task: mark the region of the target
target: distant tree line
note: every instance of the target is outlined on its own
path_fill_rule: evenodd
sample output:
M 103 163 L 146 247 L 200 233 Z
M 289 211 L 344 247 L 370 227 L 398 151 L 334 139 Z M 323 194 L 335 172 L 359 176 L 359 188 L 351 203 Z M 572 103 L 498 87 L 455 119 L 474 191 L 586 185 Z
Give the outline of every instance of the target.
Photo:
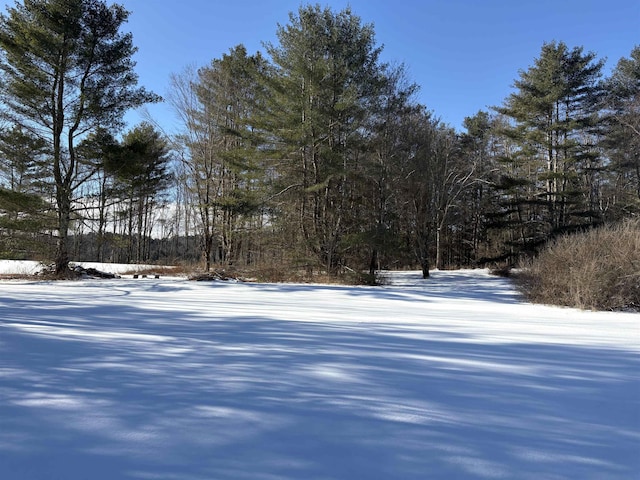
M 428 277 L 430 269 L 517 262 L 561 234 L 637 216 L 640 210 L 640 47 L 636 46 L 605 79 L 602 62 L 591 52 L 559 42 L 545 43 L 532 66 L 520 73 L 512 94 L 490 112 L 480 111 L 464 120 L 464 132 L 457 132 L 414 99 L 418 88 L 408 77 L 404 67 L 382 63 L 373 25 L 365 24 L 349 9 L 338 12 L 315 5 L 304 5 L 277 29 L 277 42 L 252 55 L 241 44 L 203 68 L 189 68 L 172 76 L 168 100 L 181 120 L 179 133 L 166 136 L 146 122 L 118 137 L 125 110 L 159 98 L 137 86 L 131 58 L 134 49 L 130 35 L 118 33 L 128 12 L 97 0 L 37 0 L 18 4 L 0 19 L 3 125 L 0 134 L 0 255 L 46 258 L 55 243 L 57 269 L 62 272 L 70 259 L 129 262 L 201 262 L 206 271 L 218 264 L 292 269 L 338 275 L 342 272 L 417 267 Z M 28 29 L 44 25 L 44 35 Z

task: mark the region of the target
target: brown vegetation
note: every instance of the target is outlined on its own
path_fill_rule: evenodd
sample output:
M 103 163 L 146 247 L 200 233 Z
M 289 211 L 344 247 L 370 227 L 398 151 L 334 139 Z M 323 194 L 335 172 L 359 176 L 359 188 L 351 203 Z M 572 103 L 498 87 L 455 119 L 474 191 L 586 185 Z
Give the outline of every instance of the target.
M 540 303 L 570 306 L 584 309 L 605 310 L 633 310 L 640 311 L 640 219 L 626 221 L 620 224 L 598 228 L 583 234 L 563 236 L 554 241 L 523 269 L 517 276 L 530 300 Z

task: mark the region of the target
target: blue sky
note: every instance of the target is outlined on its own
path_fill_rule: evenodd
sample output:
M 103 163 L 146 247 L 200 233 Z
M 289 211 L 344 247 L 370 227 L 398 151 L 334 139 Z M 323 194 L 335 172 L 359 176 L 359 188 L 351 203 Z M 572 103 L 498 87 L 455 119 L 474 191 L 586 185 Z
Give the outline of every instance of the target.
M 628 57 L 634 45 L 640 44 L 640 0 L 331 0 L 316 2 L 338 11 L 348 6 L 366 23 L 374 23 L 378 44 L 384 45 L 383 60 L 406 64 L 411 79 L 421 87 L 418 99 L 444 121 L 460 130 L 464 117 L 502 102 L 509 94 L 519 70 L 526 70 L 540 53 L 543 42 L 564 41 L 569 47 L 582 46 L 602 58 L 607 57 L 607 70 L 613 67 L 622 56 Z M 135 57 L 141 84 L 163 96 L 168 92 L 170 73 L 180 73 L 189 65 L 203 66 L 242 42 L 251 54 L 261 49 L 264 41 L 276 42 L 277 24 L 288 24 L 289 14 L 308 2 L 297 0 L 117 0 L 133 13 L 125 29 L 133 33 L 135 43 L 139 50 Z M 167 131 L 173 130 L 174 117 L 167 105 L 155 105 L 148 110 Z M 130 122 L 136 123 L 143 118 L 135 113 L 128 116 Z

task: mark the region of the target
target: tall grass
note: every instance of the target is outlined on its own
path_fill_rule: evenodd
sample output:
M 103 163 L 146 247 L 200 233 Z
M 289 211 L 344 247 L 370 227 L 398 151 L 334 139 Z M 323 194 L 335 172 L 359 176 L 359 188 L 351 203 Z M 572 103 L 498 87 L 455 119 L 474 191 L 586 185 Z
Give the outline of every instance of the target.
M 520 278 L 526 293 L 533 302 L 569 306 L 583 309 L 604 310 L 633 310 L 640 311 L 640 219 L 633 219 L 616 225 L 602 227 L 582 234 L 562 236 L 553 242 L 523 269 Z

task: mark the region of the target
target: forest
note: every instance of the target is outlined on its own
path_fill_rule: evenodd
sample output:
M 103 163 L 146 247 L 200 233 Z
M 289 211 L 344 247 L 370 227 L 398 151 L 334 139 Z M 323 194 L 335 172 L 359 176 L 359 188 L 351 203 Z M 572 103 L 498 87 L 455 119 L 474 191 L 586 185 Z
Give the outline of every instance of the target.
M 632 46 L 607 77 L 596 53 L 558 41 L 543 43 L 538 58 L 521 60 L 528 68 L 514 74 L 513 92 L 490 111 L 469 112 L 461 132 L 442 122 L 434 111 L 416 101 L 417 86 L 404 66 L 382 63 L 374 28 L 349 9 L 337 12 L 317 5 L 303 5 L 277 28 L 277 40 L 255 54 L 238 44 L 202 68 L 187 68 L 172 75 L 170 94 L 164 99 L 138 85 L 131 57 L 135 51 L 132 35 L 122 32 L 130 12 L 100 0 L 24 0 L 0 15 L 0 258 L 52 261 L 59 275 L 74 261 L 196 265 L 207 272 L 217 266 L 327 274 L 374 273 L 381 269 L 419 268 L 427 278 L 430 270 L 482 266 L 514 266 L 560 236 L 639 217 L 640 209 L 640 45 Z M 180 133 L 167 135 L 151 120 L 127 129 L 122 116 L 132 108 L 161 100 L 169 103 L 181 120 Z

